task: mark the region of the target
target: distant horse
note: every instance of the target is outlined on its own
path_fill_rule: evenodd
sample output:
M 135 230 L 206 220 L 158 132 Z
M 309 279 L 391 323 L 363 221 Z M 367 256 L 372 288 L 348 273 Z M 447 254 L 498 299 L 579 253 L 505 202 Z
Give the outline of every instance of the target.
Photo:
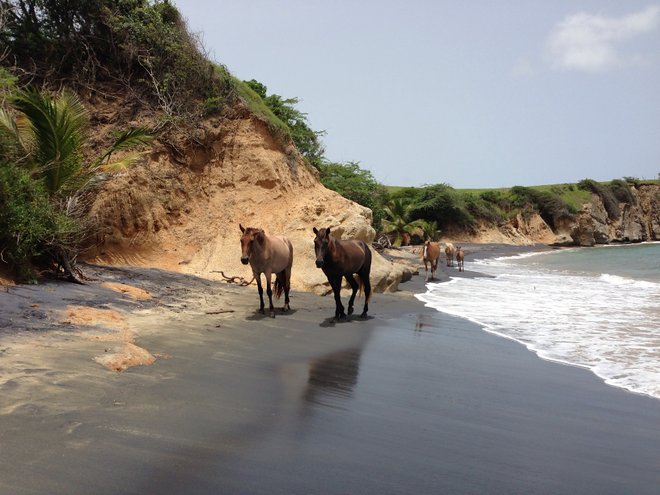
M 428 274 L 428 267 L 427 265 L 430 261 L 431 273 L 431 280 L 434 280 L 440 254 L 440 245 L 436 242 L 426 241 L 423 250 L 422 259 L 424 263 L 426 275 L 426 281 L 429 281 Z
M 456 259 L 459 270 L 459 272 L 464 270 L 464 260 L 465 254 L 461 246 L 458 246 L 456 252 Z
M 316 266 L 322 269 L 328 279 L 333 291 L 336 305 L 335 319 L 345 319 L 346 315 L 340 297 L 342 278 L 344 276 L 353 290 L 348 305 L 348 314 L 352 315 L 354 302 L 358 288 L 364 289 L 365 297 L 365 303 L 361 317 L 367 317 L 368 305 L 371 293 L 370 272 L 372 257 L 371 251 L 365 242 L 361 240 L 338 240 L 330 235 L 330 228 L 320 229 L 314 227 L 315 239 Z M 359 285 L 352 274 L 357 274 L 360 280 Z
M 448 267 L 453 266 L 453 261 L 454 257 L 455 249 L 452 243 L 446 243 L 445 252 L 447 261 L 447 265 Z
M 279 298 L 284 290 L 285 297 L 284 312 L 290 309 L 290 301 L 289 297 L 291 273 L 293 260 L 293 248 L 291 242 L 283 236 L 271 236 L 266 234 L 263 229 L 249 227 L 245 228 L 239 224 L 242 235 L 240 240 L 242 251 L 241 262 L 245 265 L 250 264 L 257 283 L 260 301 L 260 312 L 264 315 L 264 306 L 263 289 L 261 281 L 261 272 L 265 276 L 267 292 L 269 303 L 270 314 L 274 316 L 274 308 L 272 299 L 271 274 L 276 273 L 275 288 L 276 297 Z

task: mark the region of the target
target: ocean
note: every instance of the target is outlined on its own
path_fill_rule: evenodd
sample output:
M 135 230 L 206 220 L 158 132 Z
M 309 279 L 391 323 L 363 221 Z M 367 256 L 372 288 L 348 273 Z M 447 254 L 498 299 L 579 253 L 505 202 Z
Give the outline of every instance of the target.
M 426 293 L 417 295 L 418 299 L 437 310 L 472 320 L 489 332 L 518 341 L 544 359 L 589 369 L 609 385 L 660 399 L 660 243 L 638 244 L 569 249 L 466 262 L 466 270 L 480 272 L 484 277 L 469 278 L 455 277 L 446 283 L 428 284 Z

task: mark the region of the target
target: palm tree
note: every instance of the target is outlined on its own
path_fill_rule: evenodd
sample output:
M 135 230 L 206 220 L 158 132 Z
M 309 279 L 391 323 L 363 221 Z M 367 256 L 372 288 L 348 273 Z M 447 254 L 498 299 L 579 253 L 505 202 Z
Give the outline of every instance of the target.
M 138 160 L 143 153 L 128 153 L 122 160 L 110 161 L 116 151 L 126 150 L 151 141 L 152 136 L 145 128 L 139 128 L 119 133 L 111 145 L 96 158 L 88 159 L 84 155 L 89 142 L 89 114 L 75 94 L 65 91 L 53 96 L 31 89 L 20 91 L 8 99 L 14 112 L 0 108 L 0 130 L 4 130 L 17 151 L 17 165 L 27 169 L 33 179 L 42 183 L 50 201 L 55 207 L 69 216 L 74 216 L 74 208 L 77 198 L 91 186 L 107 177 L 109 173 L 125 169 Z M 64 235 L 58 239 L 43 240 L 50 246 L 49 251 L 50 256 L 57 266 L 62 268 L 71 281 L 82 283 L 75 275 L 72 268 L 76 255 L 76 242 L 71 235 Z
M 21 163 L 31 171 L 33 178 L 42 181 L 52 199 L 66 199 L 78 194 L 90 185 L 103 178 L 106 173 L 122 170 L 139 160 L 141 153 L 130 153 L 120 161 L 109 162 L 113 153 L 151 142 L 152 136 L 145 128 L 138 128 L 120 133 L 109 147 L 99 156 L 94 159 L 86 160 L 83 153 L 88 142 L 89 114 L 75 94 L 65 91 L 54 97 L 33 89 L 21 91 L 10 98 L 10 102 L 17 114 L 15 118 L 8 110 L 0 109 L 0 123 L 13 139 L 23 156 Z
M 405 202 L 402 198 L 391 199 L 384 208 L 385 216 L 383 223 L 384 233 L 394 236 L 393 245 L 400 246 L 403 238 L 403 234 L 407 233 L 411 235 L 418 229 L 424 230 L 428 225 L 425 220 L 418 220 L 410 221 L 409 214 L 411 206 Z

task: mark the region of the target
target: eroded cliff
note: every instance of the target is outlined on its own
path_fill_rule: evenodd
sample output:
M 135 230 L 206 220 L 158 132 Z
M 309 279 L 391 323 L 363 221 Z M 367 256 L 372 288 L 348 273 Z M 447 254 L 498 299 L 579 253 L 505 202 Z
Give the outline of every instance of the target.
M 247 113 L 237 118 L 208 120 L 194 141 L 189 140 L 176 156 L 166 147 L 154 148 L 144 163 L 108 181 L 95 198 L 89 216 L 98 226 L 98 235 L 87 254 L 87 260 L 103 263 L 148 266 L 221 280 L 222 275 L 251 279 L 250 268 L 240 264 L 239 225 L 265 228 L 268 233 L 287 235 L 294 245 L 294 266 L 291 283 L 294 289 L 328 292 L 329 288 L 322 272 L 314 264 L 313 227 L 331 227 L 336 237 L 363 239 L 370 244 L 375 234 L 370 210 L 348 200 L 321 185 L 315 170 L 307 165 L 294 152 L 274 138 L 265 123 Z M 391 263 L 376 254 L 374 261 L 372 283 L 377 291 L 395 290 L 407 269 Z

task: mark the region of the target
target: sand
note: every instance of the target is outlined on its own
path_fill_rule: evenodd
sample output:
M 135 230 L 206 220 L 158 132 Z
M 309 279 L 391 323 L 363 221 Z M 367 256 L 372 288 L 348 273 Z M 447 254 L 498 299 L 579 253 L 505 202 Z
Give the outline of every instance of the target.
M 258 315 L 256 287 L 240 287 L 157 270 L 87 266 L 84 272 L 93 279 L 87 286 L 59 283 L 3 288 L 0 303 L 0 493 L 98 494 L 335 493 L 613 493 L 656 494 L 660 476 L 660 401 L 607 386 L 586 370 L 543 361 L 515 342 L 488 334 L 472 323 L 424 307 L 412 294 L 424 290 L 423 273 L 402 285 L 399 294 L 374 294 L 368 319 L 333 322 L 333 298 L 293 292 L 290 314 Z M 464 246 L 468 259 L 536 249 L 492 245 Z M 477 275 L 441 266 L 439 278 Z M 108 366 L 102 357 L 133 354 L 136 360 L 118 360 L 119 366 Z

